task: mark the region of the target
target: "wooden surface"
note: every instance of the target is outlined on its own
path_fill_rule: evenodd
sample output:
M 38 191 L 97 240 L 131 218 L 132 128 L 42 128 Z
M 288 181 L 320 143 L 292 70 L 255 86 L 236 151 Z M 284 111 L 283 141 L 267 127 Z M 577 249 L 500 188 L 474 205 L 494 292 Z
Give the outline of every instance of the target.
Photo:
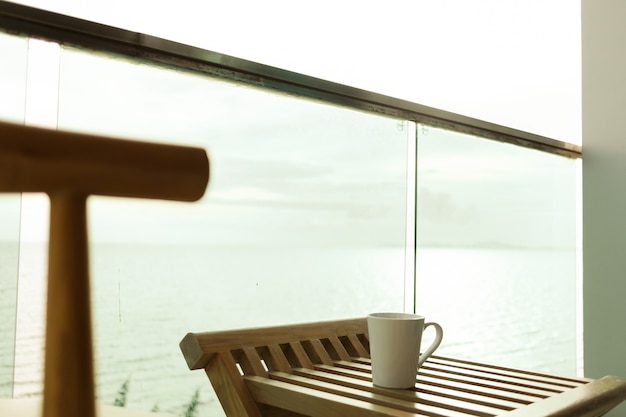
M 261 328 L 187 334 L 179 344 L 190 369 L 204 368 L 228 417 L 263 416 L 283 417 L 288 416 L 342 417 L 389 416 L 484 416 L 509 415 L 513 417 L 560 416 L 600 416 L 626 399 L 626 379 L 609 376 L 598 380 L 557 376 L 435 356 L 430 358 L 419 370 L 414 389 L 398 390 L 379 388 L 372 384 L 366 318 Z
M 50 196 L 50 231 L 49 242 L 44 395 L 42 413 L 44 417 L 94 417 L 96 412 L 94 391 L 93 370 L 86 201 L 89 195 L 100 195 L 190 201 L 198 200 L 205 192 L 209 176 L 208 157 L 203 149 L 124 140 L 0 123 L 0 192 L 44 192 Z
M 362 356 L 368 355 L 369 349 L 365 335 L 367 331 L 367 324 L 365 319 L 349 319 L 345 320 L 329 321 L 247 329 L 243 332 L 242 329 L 217 332 L 197 333 L 190 333 L 181 341 L 180 346 L 190 369 L 201 369 L 205 367 L 214 353 L 233 350 L 243 347 L 260 347 L 275 344 L 282 344 L 292 342 L 300 342 L 304 340 L 320 340 L 330 336 L 354 338 L 354 342 L 350 345 L 355 346 L 352 354 L 358 354 Z M 363 342 L 368 347 L 362 347 Z
M 103 195 L 124 197 L 151 198 L 184 201 L 196 201 L 203 195 L 207 187 L 209 171 L 207 155 L 204 149 L 108 138 L 90 135 L 36 128 L 0 122 L 0 192 L 43 192 L 48 193 L 65 192 L 80 193 L 84 195 Z
M 50 196 L 50 226 L 48 270 L 44 388 L 44 416 L 81 416 L 89 417 L 95 415 L 95 398 L 93 382 L 94 373 L 92 345 L 90 299 L 86 210 L 86 196 L 72 193 L 55 193 Z

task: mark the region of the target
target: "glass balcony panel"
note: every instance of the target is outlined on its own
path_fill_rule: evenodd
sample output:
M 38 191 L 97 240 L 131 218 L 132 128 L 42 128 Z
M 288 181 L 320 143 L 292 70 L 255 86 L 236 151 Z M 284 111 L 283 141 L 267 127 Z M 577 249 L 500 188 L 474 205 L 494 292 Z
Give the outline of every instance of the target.
M 17 311 L 18 271 L 20 248 L 20 219 L 21 199 L 19 194 L 0 194 L 0 318 L 0 383 L 0 397 L 12 397 L 14 388 L 15 342 Z M 24 119 L 25 87 L 27 54 L 27 39 L 0 33 L 0 49 L 3 55 L 2 64 L 0 68 L 0 121 L 22 123 Z
M 0 51 L 2 51 L 3 58 L 0 67 L 0 121 L 19 123 L 23 123 L 26 94 L 26 85 L 28 46 L 28 39 L 21 37 L 9 35 L 0 32 Z
M 200 389 L 200 399 L 209 416 L 222 413 L 204 373 L 187 371 L 177 343 L 187 332 L 363 316 L 373 310 L 404 310 L 404 300 L 407 215 L 407 150 L 410 129 L 405 122 L 258 90 L 180 72 L 63 49 L 58 128 L 206 147 L 211 159 L 211 179 L 205 198 L 194 204 L 186 203 L 91 197 L 89 207 L 98 400 L 111 403 L 126 388 L 128 407 L 146 410 L 155 408 L 177 413 L 190 402 L 196 389 Z
M 19 253 L 20 244 L 19 239 L 20 209 L 20 194 L 0 194 L 0 316 L 3 320 L 0 320 L 0 398 L 8 398 L 13 397 L 15 353 L 15 336 L 17 312 L 17 300 Z
M 440 353 L 465 358 L 571 375 L 576 374 L 576 161 L 553 155 L 421 125 L 418 129 L 417 254 L 417 309 L 429 318 L 442 324 L 446 332 Z

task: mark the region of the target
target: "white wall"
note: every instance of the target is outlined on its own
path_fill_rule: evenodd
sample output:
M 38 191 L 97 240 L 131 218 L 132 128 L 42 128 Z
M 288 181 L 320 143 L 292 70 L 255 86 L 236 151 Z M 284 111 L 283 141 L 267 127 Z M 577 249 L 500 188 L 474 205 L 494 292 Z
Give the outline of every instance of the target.
M 622 0 L 582 0 L 582 74 L 583 170 L 583 212 L 584 288 L 583 292 L 584 320 L 584 355 L 586 376 L 595 377 L 610 374 L 626 377 L 626 23 L 626 2 Z M 612 416 L 626 416 L 626 406 L 621 406 Z

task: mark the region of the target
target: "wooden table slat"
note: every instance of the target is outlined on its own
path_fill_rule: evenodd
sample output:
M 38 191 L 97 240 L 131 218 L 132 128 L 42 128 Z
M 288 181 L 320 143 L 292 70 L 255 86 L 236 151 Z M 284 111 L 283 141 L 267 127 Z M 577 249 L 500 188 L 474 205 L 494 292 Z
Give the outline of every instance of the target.
M 567 386 L 556 383 L 551 383 L 544 381 L 532 381 L 517 375 L 499 375 L 478 370 L 473 370 L 453 367 L 445 365 L 426 363 L 419 370 L 425 372 L 435 371 L 438 372 L 444 372 L 448 375 L 455 376 L 463 378 L 467 377 L 474 378 L 478 378 L 482 381 L 511 384 L 511 385 L 525 389 L 527 388 L 544 390 L 550 393 L 558 393 L 575 387 L 582 384 Z
M 510 403 L 504 406 L 500 403 L 489 403 L 485 401 L 476 401 L 470 398 L 465 398 L 457 396 L 444 396 L 439 393 L 430 391 L 416 390 L 400 390 L 380 388 L 372 385 L 370 381 L 366 381 L 348 376 L 328 372 L 304 369 L 294 369 L 294 375 L 305 377 L 334 384 L 339 385 L 379 394 L 389 397 L 418 403 L 420 402 L 444 408 L 462 410 L 473 415 L 495 415 L 504 410 L 510 410 L 515 409 L 517 404 Z
M 525 393 L 515 392 L 479 385 L 471 384 L 473 383 L 451 380 L 443 380 L 440 378 L 422 375 L 418 379 L 419 382 L 426 385 L 432 389 L 442 388 L 454 390 L 460 392 L 469 393 L 485 397 L 486 398 L 495 398 L 508 401 L 516 402 L 520 404 L 529 404 L 541 399 L 540 397 L 532 396 Z
M 500 391 L 528 395 L 538 398 L 546 398 L 559 392 L 558 391 L 548 390 L 524 385 L 520 385 L 507 381 L 488 380 L 478 377 L 463 375 L 456 375 L 445 372 L 433 370 L 424 370 L 419 368 L 417 378 L 419 379 L 427 376 L 447 381 L 467 383 L 477 386 L 485 387 L 495 389 Z
M 490 405 L 504 409 L 514 409 L 520 406 L 520 404 L 528 404 L 534 401 L 535 397 L 521 396 L 518 395 L 513 399 L 489 392 L 472 390 L 462 390 L 460 386 L 450 387 L 443 384 L 427 384 L 420 380 L 417 380 L 416 389 L 449 398 L 455 398 L 483 404 Z M 363 371 L 352 369 L 348 367 L 337 367 L 322 365 L 316 365 L 315 369 L 334 374 L 364 381 L 371 383 L 371 374 Z
M 277 372 L 273 372 L 269 374 L 272 379 L 289 383 L 295 385 L 354 399 L 413 413 L 413 414 L 420 413 L 431 416 L 462 417 L 474 416 L 485 417 L 489 417 L 495 415 L 482 412 L 477 412 L 450 405 L 443 407 L 439 404 L 422 399 L 419 399 L 419 403 L 412 400 L 401 399 L 370 391 L 353 388 L 349 386 L 336 383 L 331 383 L 324 381 L 291 374 Z
M 428 362 L 447 364 L 451 364 L 458 367 L 466 367 L 469 369 L 474 369 L 490 371 L 497 374 L 506 375 L 518 375 L 521 377 L 526 376 L 533 381 L 536 378 L 540 380 L 557 381 L 567 386 L 576 386 L 594 381 L 590 378 L 589 378 L 548 374 L 545 373 L 520 369 L 514 369 L 496 365 L 481 363 L 455 358 L 444 357 L 433 355 L 428 360 Z
M 554 393 L 544 392 L 538 396 L 536 391 L 530 393 L 519 390 L 512 389 L 507 386 L 502 387 L 495 384 L 483 384 L 456 378 L 446 378 L 445 373 L 439 376 L 427 374 L 418 374 L 417 383 L 421 383 L 436 389 L 440 387 L 446 389 L 456 390 L 462 392 L 509 401 L 525 404 L 531 403 L 535 401 L 539 398 L 545 398 Z M 361 363 L 339 361 L 335 361 L 335 367 L 326 367 L 316 366 L 316 369 L 323 369 L 329 372 L 341 373 L 347 370 L 351 372 L 361 372 L 364 378 L 367 374 L 371 382 L 371 366 Z
M 524 398 L 515 398 L 515 401 L 498 397 L 488 393 L 483 392 L 479 393 L 463 391 L 453 388 L 448 388 L 444 386 L 436 386 L 430 385 L 417 381 L 415 391 L 422 392 L 447 398 L 474 403 L 505 410 L 513 410 L 521 405 L 530 403 L 535 399 L 530 397 Z M 371 383 L 371 376 L 358 371 L 344 368 L 322 366 L 316 366 L 316 370 L 320 370 L 325 374 L 336 375 L 339 377 L 345 377 L 350 379 L 369 386 L 375 388 Z M 414 391 L 406 390 L 391 390 L 399 394 L 394 395 L 404 395 Z M 298 370 L 298 374 L 302 374 L 303 370 Z M 309 375 L 319 375 L 317 374 L 309 373 Z
M 417 414 L 378 405 L 337 395 L 266 378 L 254 376 L 245 376 L 244 379 L 247 387 L 254 400 L 259 403 L 269 405 L 313 417 L 423 417 L 427 414 Z
M 514 378 L 520 381 L 525 381 L 530 384 L 545 384 L 546 387 L 552 387 L 556 390 L 561 391 L 577 387 L 587 383 L 591 380 L 580 378 L 574 378 L 564 377 L 535 373 L 530 373 L 513 370 L 500 370 L 489 367 L 477 365 L 465 365 L 450 361 L 433 360 L 429 359 L 424 365 L 432 368 L 454 372 L 462 372 L 475 373 L 478 375 L 483 375 L 487 378 L 494 378 L 500 380 L 504 378 Z

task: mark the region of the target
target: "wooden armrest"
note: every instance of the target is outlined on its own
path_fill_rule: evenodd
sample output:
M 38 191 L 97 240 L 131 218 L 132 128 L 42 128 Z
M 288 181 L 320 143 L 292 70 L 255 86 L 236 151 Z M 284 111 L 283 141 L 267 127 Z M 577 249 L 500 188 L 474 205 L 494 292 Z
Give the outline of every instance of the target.
M 582 417 L 596 417 L 604 414 L 622 402 L 626 396 L 626 379 L 613 376 L 606 376 L 599 379 L 571 390 L 563 393 L 532 404 L 526 407 L 515 410 L 508 415 L 511 417 L 534 417 L 538 416 L 555 417 L 569 417 L 573 416 Z

